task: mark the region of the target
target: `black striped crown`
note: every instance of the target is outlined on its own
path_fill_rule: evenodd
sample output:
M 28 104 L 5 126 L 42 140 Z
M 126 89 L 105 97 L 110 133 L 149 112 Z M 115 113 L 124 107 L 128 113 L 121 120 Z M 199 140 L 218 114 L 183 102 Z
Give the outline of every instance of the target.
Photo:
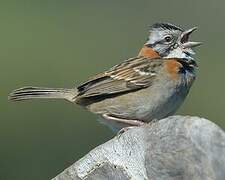
M 152 25 L 151 28 L 154 29 L 164 29 L 167 30 L 165 29 L 172 30 L 177 30 L 184 31 L 182 28 L 170 23 L 156 23 Z

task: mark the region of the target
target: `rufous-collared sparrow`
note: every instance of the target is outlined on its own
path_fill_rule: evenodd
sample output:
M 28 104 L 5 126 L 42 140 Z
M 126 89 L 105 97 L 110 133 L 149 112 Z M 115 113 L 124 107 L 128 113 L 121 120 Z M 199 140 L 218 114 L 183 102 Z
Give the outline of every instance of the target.
M 189 35 L 197 28 L 193 28 L 186 31 L 179 27 L 169 23 L 156 23 L 151 27 L 148 39 L 138 56 L 124 61 L 108 70 L 95 76 L 94 76 L 78 87 L 69 89 L 61 88 L 23 87 L 14 91 L 9 95 L 9 99 L 16 101 L 38 98 L 44 98 L 65 99 L 73 103 L 83 106 L 92 112 L 101 116 L 103 121 L 115 130 L 119 130 L 124 127 L 134 126 L 138 126 L 156 119 L 159 120 L 175 113 L 178 108 L 182 103 L 187 95 L 192 84 L 196 76 L 195 71 L 197 65 L 195 61 L 192 57 L 194 53 L 192 48 L 200 45 L 200 42 L 189 42 Z

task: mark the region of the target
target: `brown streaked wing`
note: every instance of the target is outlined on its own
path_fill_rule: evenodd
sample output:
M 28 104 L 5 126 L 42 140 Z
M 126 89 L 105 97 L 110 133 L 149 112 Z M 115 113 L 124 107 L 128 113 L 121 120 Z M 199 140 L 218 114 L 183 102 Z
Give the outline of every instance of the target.
M 127 60 L 115 66 L 108 71 L 95 76 L 91 78 L 85 83 L 78 87 L 79 94 L 78 98 L 85 98 L 104 95 L 115 95 L 121 93 L 137 90 L 143 88 L 149 87 L 152 83 L 154 79 L 157 74 L 159 68 L 161 67 L 162 61 L 161 59 L 155 59 L 153 60 L 149 58 L 140 57 L 136 57 Z

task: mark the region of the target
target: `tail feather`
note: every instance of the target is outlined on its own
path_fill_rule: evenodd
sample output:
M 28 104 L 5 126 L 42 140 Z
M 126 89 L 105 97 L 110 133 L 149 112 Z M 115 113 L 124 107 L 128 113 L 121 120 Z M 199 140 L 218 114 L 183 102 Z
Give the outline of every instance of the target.
M 78 93 L 76 89 L 72 89 L 56 88 L 52 88 L 34 87 L 22 87 L 24 88 L 20 88 L 13 91 L 9 94 L 8 99 L 14 101 L 19 101 L 33 99 L 39 98 L 60 99 L 65 99 L 69 101 L 74 102 Z

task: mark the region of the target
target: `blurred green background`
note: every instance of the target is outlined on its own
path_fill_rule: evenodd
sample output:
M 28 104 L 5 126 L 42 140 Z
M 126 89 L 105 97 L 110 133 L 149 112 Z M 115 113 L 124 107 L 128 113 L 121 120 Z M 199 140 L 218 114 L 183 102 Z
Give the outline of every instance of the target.
M 191 0 L 187 1 L 175 0 L 168 1 L 162 0 L 154 1 L 146 0 L 132 1 L 125 0 L 121 1 L 97 0 L 92 1 L 80 0 L 67 0 L 63 1 L 51 0 L 12 0 L 6 1 L 0 0 L 0 80 L 1 84 L 0 99 L 0 143 L 0 180 L 24 180 L 28 179 L 37 180 L 49 179 L 53 177 L 98 145 L 110 139 L 113 135 L 108 128 L 96 122 L 97 117 L 81 108 L 64 101 L 32 101 L 20 103 L 11 103 L 7 101 L 7 96 L 10 91 L 16 88 L 28 85 L 54 87 L 71 87 L 79 84 L 90 76 L 106 69 L 125 59 L 136 55 L 147 37 L 149 25 L 159 21 L 172 22 L 186 28 L 198 26 L 199 30 L 193 34 L 192 39 L 204 42 L 204 46 L 198 48 L 196 56 L 199 66 L 198 77 L 185 102 L 177 114 L 194 115 L 210 119 L 225 129 L 225 96 L 224 71 L 225 61 L 224 56 L 225 26 L 225 0 L 203 0 L 199 1 Z

